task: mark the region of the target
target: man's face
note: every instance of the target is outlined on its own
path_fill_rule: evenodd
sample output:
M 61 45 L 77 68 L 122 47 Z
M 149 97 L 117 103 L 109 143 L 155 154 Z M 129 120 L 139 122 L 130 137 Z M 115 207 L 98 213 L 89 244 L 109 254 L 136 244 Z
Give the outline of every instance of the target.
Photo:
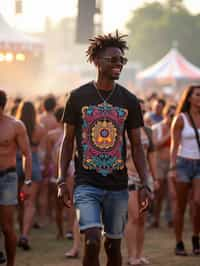
M 128 61 L 127 60 L 126 57 L 125 59 L 120 49 L 115 47 L 107 47 L 104 52 L 101 53 L 98 57 L 97 61 L 97 65 L 100 75 L 110 80 L 118 80 L 124 64 Z
M 156 100 L 154 103 L 153 108 L 153 110 L 156 114 L 161 115 L 163 110 L 163 106 L 164 107 L 162 103 Z

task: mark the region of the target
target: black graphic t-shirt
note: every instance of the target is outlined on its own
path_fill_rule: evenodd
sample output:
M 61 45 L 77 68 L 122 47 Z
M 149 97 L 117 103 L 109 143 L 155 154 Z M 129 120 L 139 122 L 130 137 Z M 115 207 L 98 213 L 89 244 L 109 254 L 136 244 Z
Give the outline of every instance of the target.
M 119 84 L 117 84 L 111 96 L 109 98 L 110 92 L 100 90 L 101 98 L 92 81 L 71 92 L 66 104 L 63 118 L 63 122 L 74 125 L 76 129 L 76 143 L 77 150 L 75 156 L 75 185 L 87 184 L 102 188 L 109 190 L 119 190 L 127 187 L 128 180 L 127 171 L 125 163 L 126 159 L 126 154 L 125 131 L 128 129 L 143 127 L 143 119 L 139 103 L 136 97 L 130 92 Z M 104 99 L 108 98 L 108 102 L 103 102 L 102 98 Z

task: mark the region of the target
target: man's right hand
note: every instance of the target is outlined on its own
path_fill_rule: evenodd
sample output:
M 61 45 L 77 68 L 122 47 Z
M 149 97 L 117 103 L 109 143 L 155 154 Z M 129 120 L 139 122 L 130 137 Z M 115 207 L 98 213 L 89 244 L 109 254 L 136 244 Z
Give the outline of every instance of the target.
M 149 186 L 144 186 L 140 189 L 139 194 L 140 209 L 139 210 L 140 214 L 144 213 L 149 207 L 151 203 L 152 202 L 154 197 L 153 192 L 151 192 L 149 188 L 147 187 Z
M 71 208 L 73 204 L 73 184 L 69 177 L 66 183 L 64 183 L 64 182 L 59 185 L 58 186 L 58 190 L 57 197 L 63 202 L 66 207 Z

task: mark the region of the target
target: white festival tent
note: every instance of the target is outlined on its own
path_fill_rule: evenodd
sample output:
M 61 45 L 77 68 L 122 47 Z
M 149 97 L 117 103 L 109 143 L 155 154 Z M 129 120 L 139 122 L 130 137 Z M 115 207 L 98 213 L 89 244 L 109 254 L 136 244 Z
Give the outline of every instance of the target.
M 172 48 L 162 59 L 155 64 L 148 68 L 138 73 L 136 77 L 137 81 L 142 82 L 151 82 L 153 81 L 157 83 L 162 83 L 175 84 L 180 81 L 188 81 L 192 82 L 196 80 L 200 80 L 200 68 L 197 67 L 188 61 L 186 59 L 176 48 Z
M 17 30 L 9 25 L 4 19 L 2 15 L 0 13 L 0 49 L 3 50 L 19 51 L 30 52 L 36 52 L 34 51 L 40 52 L 42 51 L 44 47 L 44 43 L 42 41 L 35 37 L 30 36 L 22 32 Z

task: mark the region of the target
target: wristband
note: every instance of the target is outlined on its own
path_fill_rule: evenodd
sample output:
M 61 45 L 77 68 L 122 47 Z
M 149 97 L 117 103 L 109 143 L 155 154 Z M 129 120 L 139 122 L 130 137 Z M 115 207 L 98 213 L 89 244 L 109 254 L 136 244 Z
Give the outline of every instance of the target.
M 58 186 L 63 183 L 65 183 L 65 179 L 61 176 L 57 178 L 56 182 L 57 186 Z
M 29 178 L 28 178 L 24 180 L 24 184 L 28 186 L 30 186 L 32 184 L 32 180 Z
M 56 185 L 59 187 L 60 187 L 64 185 L 67 185 L 65 184 L 67 183 L 63 182 Z

